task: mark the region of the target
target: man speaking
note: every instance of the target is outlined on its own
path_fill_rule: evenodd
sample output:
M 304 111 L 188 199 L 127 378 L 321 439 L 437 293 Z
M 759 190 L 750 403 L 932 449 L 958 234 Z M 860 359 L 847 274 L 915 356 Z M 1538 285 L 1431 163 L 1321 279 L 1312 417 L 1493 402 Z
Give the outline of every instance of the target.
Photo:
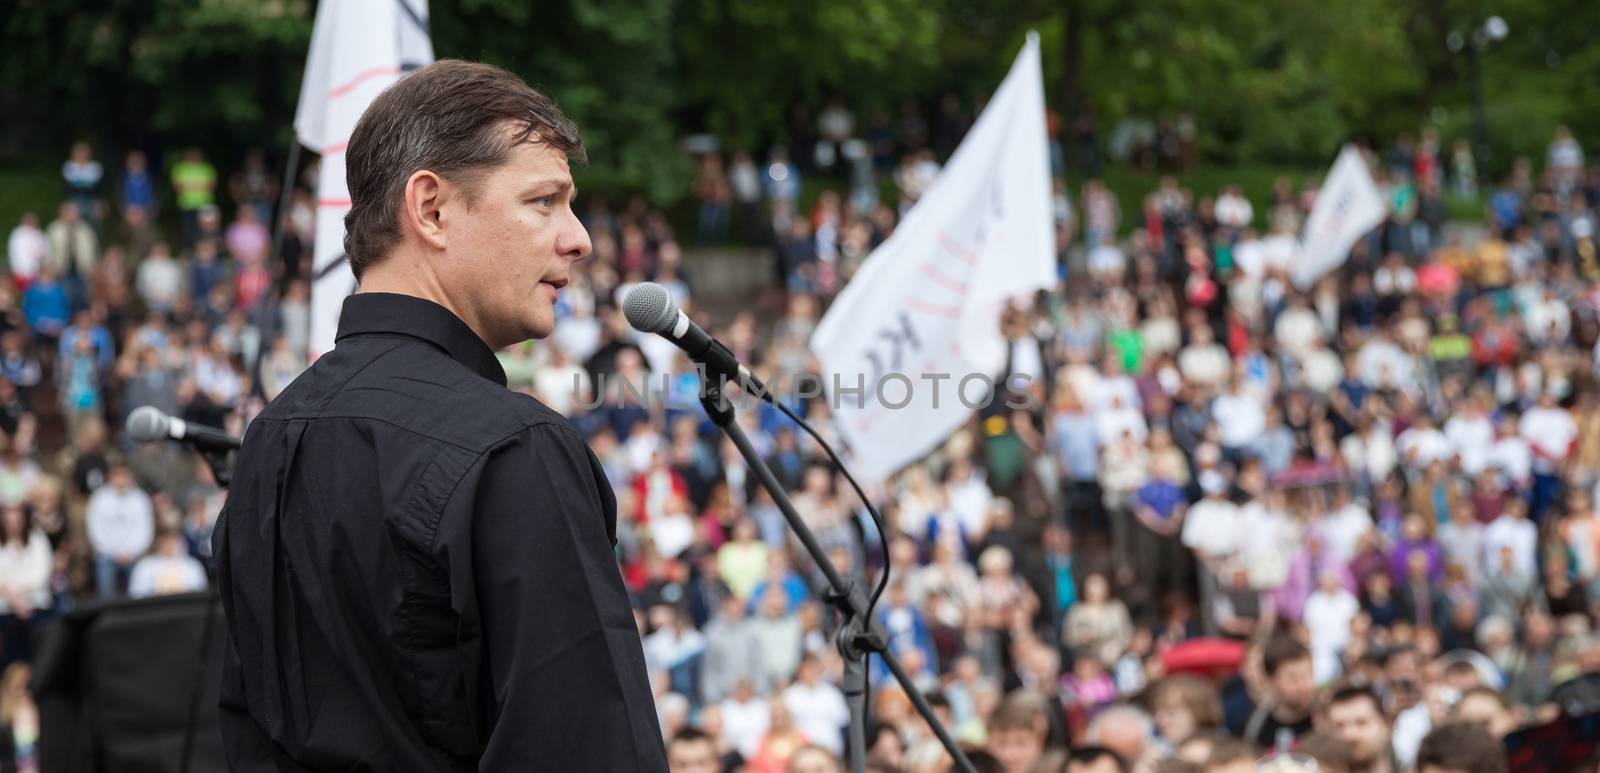
M 497 67 L 443 60 L 403 78 L 374 101 L 354 129 L 345 160 L 351 197 L 345 248 L 362 290 L 345 301 L 334 348 L 298 378 L 249 427 L 213 545 L 229 630 L 221 697 L 221 727 L 233 771 L 519 770 L 580 771 L 666 770 L 665 756 L 634 618 L 614 558 L 615 500 L 595 456 L 567 420 L 530 397 L 509 391 L 495 349 L 553 333 L 553 301 L 592 244 L 571 207 L 575 193 L 568 162 L 584 158 L 577 129 L 549 99 Z

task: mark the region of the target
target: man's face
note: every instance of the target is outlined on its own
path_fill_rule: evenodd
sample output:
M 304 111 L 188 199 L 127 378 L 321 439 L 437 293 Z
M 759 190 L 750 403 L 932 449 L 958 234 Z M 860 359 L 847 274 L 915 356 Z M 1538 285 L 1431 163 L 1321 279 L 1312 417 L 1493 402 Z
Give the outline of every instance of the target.
M 467 323 L 495 349 L 533 338 L 545 338 L 553 332 L 557 288 L 569 281 L 573 264 L 589 254 L 593 245 L 571 206 L 575 192 L 566 155 L 544 143 L 519 143 L 510 150 L 506 162 L 477 181 L 475 199 L 469 204 L 463 190 L 443 205 L 440 216 L 448 230 L 448 249 L 439 268 L 446 292 Z
M 988 751 L 998 759 L 1008 773 L 1021 773 L 1031 768 L 1042 754 L 1042 743 L 1038 735 L 1030 730 L 1018 729 L 1005 729 L 990 734 L 988 741 Z
M 1481 723 L 1495 738 L 1502 738 L 1516 728 L 1516 718 L 1493 698 L 1488 696 L 1479 694 L 1466 697 L 1456 706 L 1456 718 L 1462 721 Z
M 707 739 L 686 740 L 674 743 L 669 748 L 669 770 L 673 773 L 717 773 L 719 766 L 714 747 Z
M 1271 679 L 1279 702 L 1287 708 L 1298 711 L 1303 711 L 1309 708 L 1314 697 L 1315 685 L 1311 660 L 1306 657 L 1281 664 Z
M 1358 766 L 1370 765 L 1378 760 L 1386 752 L 1390 739 L 1390 730 L 1385 720 L 1371 700 L 1360 698 L 1334 703 L 1328 707 L 1328 718 L 1333 734 L 1351 745 L 1354 759 Z

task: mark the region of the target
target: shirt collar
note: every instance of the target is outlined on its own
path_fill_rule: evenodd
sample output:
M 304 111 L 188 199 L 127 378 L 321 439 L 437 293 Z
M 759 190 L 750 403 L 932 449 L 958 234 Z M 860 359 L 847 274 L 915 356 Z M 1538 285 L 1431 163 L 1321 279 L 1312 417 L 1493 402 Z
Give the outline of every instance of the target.
M 339 341 L 349 336 L 378 333 L 407 335 L 429 342 L 485 378 L 505 386 L 508 380 L 494 352 L 462 321 L 451 311 L 429 300 L 401 294 L 371 292 L 352 294 L 345 299 L 336 337 Z

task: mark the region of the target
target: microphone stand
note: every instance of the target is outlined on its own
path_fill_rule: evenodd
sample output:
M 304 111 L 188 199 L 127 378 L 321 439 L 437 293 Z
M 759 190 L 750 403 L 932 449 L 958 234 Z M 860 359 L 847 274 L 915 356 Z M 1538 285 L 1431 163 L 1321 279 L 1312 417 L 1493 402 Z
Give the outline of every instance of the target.
M 219 597 L 213 565 L 214 557 L 205 566 L 207 578 L 207 597 L 198 654 L 195 659 L 193 679 L 179 767 L 180 773 L 187 773 L 191 770 L 206 679 L 207 658 L 214 632 Z M 197 449 L 208 465 L 218 486 L 227 490 L 231 481 L 231 466 L 228 453 Z
M 864 773 L 866 758 L 867 655 L 874 652 L 879 656 L 951 756 L 956 768 L 967 773 L 976 773 L 975 768 L 943 725 L 894 654 L 887 649 L 888 637 L 880 621 L 869 616 L 867 595 L 860 583 L 845 580 L 832 563 L 809 528 L 796 511 L 781 485 L 734 419 L 734 404 L 723 394 L 723 384 L 703 379 L 702 405 L 710 418 L 732 441 L 827 580 L 828 586 L 823 596 L 840 614 L 844 622 L 836 633 L 835 642 L 844 663 L 842 687 L 850 713 L 848 747 L 852 770 L 856 773 Z

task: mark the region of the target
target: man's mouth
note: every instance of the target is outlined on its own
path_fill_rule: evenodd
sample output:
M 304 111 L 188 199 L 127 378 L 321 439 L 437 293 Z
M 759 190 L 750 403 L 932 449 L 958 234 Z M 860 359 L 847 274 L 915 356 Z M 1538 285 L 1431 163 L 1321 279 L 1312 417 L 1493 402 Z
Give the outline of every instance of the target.
M 561 278 L 557 279 L 549 279 L 541 280 L 541 283 L 549 285 L 558 290 L 564 287 L 568 284 L 569 280 L 568 278 Z

